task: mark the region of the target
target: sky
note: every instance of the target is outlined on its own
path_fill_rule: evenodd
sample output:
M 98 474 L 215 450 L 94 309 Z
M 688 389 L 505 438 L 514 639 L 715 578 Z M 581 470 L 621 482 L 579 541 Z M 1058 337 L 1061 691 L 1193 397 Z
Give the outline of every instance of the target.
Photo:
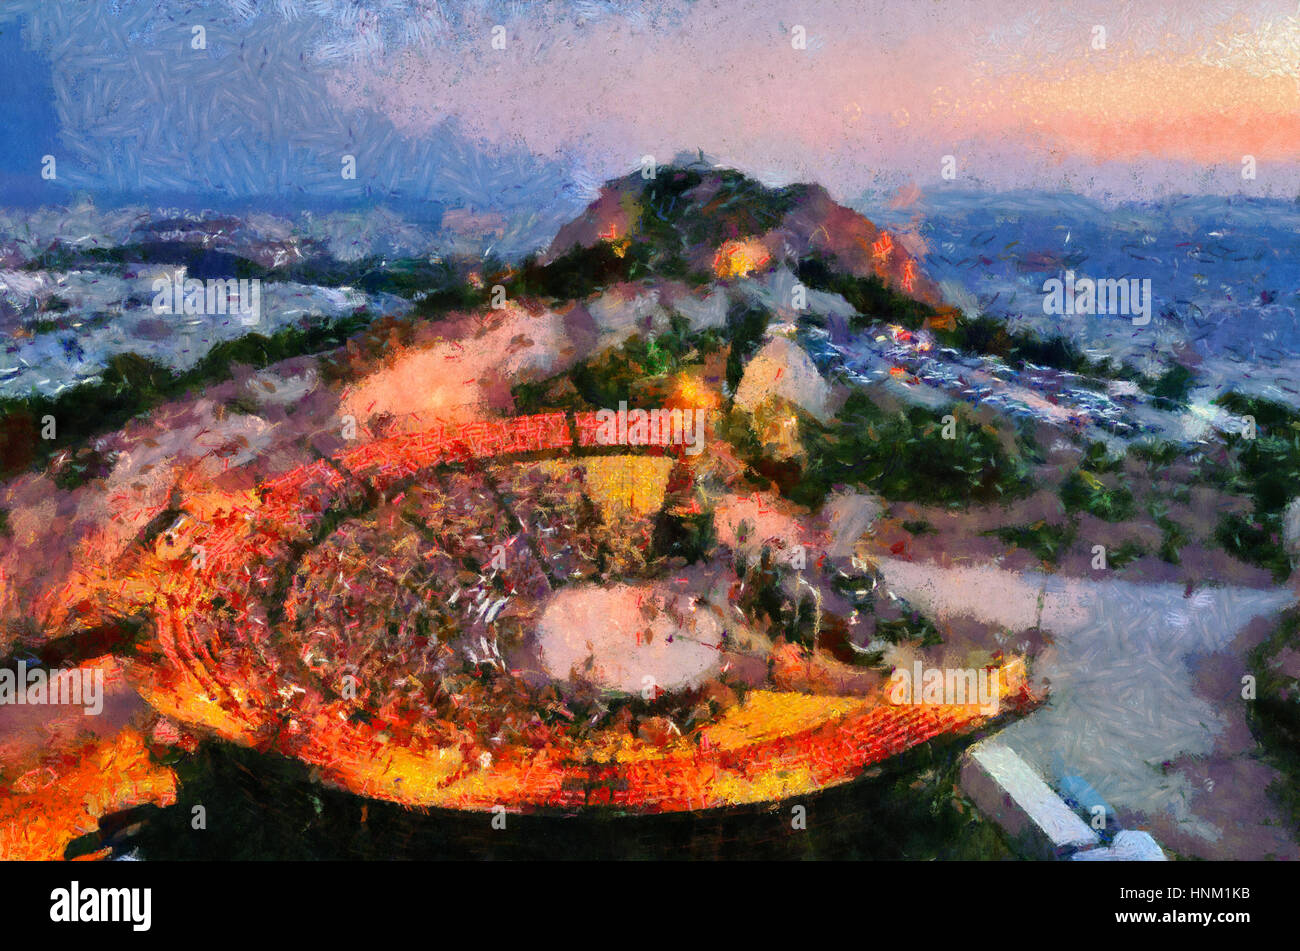
M 390 205 L 423 220 L 480 229 L 502 221 L 543 228 L 591 198 L 602 181 L 638 167 L 647 154 L 661 162 L 695 148 L 772 184 L 817 180 L 843 201 L 869 193 L 960 188 L 1066 190 L 1108 199 L 1224 192 L 1291 197 L 1300 196 L 1300 5 L 1288 1 L 1060 0 L 892 0 L 716 0 L 522 2 L 407 0 L 4 0 L 0 19 L 0 206 L 49 205 L 77 200 L 292 209 Z M 41 177 L 45 155 L 55 158 L 56 178 Z M 342 175 L 345 156 L 355 157 L 355 179 Z

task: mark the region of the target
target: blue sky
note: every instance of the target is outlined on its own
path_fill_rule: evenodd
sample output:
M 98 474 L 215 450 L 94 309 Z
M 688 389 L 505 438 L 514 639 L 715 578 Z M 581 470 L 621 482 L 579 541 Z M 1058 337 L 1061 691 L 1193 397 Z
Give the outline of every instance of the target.
M 284 211 L 373 204 L 400 207 L 410 218 L 437 223 L 446 207 L 493 208 L 516 212 L 557 201 L 582 202 L 561 166 L 520 149 L 474 142 L 459 133 L 455 115 L 417 135 L 403 134 L 380 112 L 339 103 L 325 91 L 328 76 L 347 65 L 328 55 L 341 29 L 330 17 L 309 15 L 312 4 L 300 4 L 296 17 L 283 14 L 293 5 L 247 4 L 252 15 L 240 16 L 240 3 L 18 1 L 0 13 L 0 88 L 7 90 L 0 108 L 0 205 L 23 206 L 63 203 L 88 194 L 100 203 L 142 202 L 154 206 L 209 206 Z M 41 178 L 41 157 L 55 155 L 57 179 Z M 341 175 L 345 155 L 356 157 L 356 179 Z M 194 25 L 204 27 L 205 49 L 194 49 Z
M 644 153 L 665 157 L 696 148 L 770 182 L 819 180 L 844 201 L 874 189 L 1026 186 L 1129 198 L 1165 193 L 1235 192 L 1294 196 L 1300 185 L 1300 23 L 1295 0 L 1225 0 L 1196 4 L 1173 0 L 955 0 L 945 3 L 868 0 L 695 0 L 526 2 L 410 0 L 8 0 L 0 13 L 0 206 L 46 205 L 90 195 L 97 203 L 289 211 L 383 204 L 421 222 L 437 223 L 448 208 L 495 215 L 537 229 L 583 205 L 601 182 L 636 167 Z M 1240 164 L 1247 153 L 1258 159 L 1259 176 L 1243 181 Z M 42 181 L 40 157 L 56 156 L 58 179 Z M 958 181 L 940 178 L 941 160 L 954 155 Z M 356 179 L 340 175 L 344 155 L 356 157 Z M 490 40 L 498 26 L 508 42 L 498 51 Z M 205 48 L 194 49 L 194 27 L 203 28 Z
M 22 195 L 26 190 L 37 196 L 43 190 L 35 185 L 32 173 L 39 170 L 42 156 L 57 148 L 59 127 L 55 112 L 50 63 L 47 57 L 27 47 L 21 40 L 20 31 L 11 24 L 0 31 L 0 73 L 5 91 L 5 102 L 0 111 L 0 190 L 7 194 Z

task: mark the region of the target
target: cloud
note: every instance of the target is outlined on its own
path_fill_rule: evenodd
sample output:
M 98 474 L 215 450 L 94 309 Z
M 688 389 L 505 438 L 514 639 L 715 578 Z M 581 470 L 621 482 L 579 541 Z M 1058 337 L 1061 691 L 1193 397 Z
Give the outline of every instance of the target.
M 666 18 L 652 26 L 615 15 L 593 21 L 541 12 L 511 23 L 505 50 L 491 48 L 491 18 L 467 19 L 454 39 L 436 48 L 412 48 L 331 77 L 331 92 L 341 101 L 376 108 L 402 129 L 416 134 L 454 113 L 472 134 L 487 142 L 519 144 L 539 156 L 578 152 L 607 176 L 634 166 L 642 154 L 672 155 L 680 148 L 698 148 L 773 180 L 818 179 L 844 194 L 877 179 L 937 182 L 943 154 L 955 154 L 963 174 L 996 186 L 1090 182 L 1108 189 L 1144 179 L 1201 186 L 1203 167 L 1189 179 L 1186 166 L 1222 165 L 1224 184 L 1248 152 L 1261 164 L 1296 162 L 1300 99 L 1294 84 L 1277 74 L 1291 29 L 1256 21 L 1270 10 L 1231 4 L 1189 9 L 1177 3 L 1083 3 L 1063 12 L 1057 4 L 966 3 L 938 6 L 839 1 L 789 6 L 751 0 L 727 5 L 680 3 L 659 6 Z M 792 49 L 793 27 L 807 30 L 807 50 Z M 1104 49 L 1093 48 L 1098 29 L 1104 30 Z M 1285 192 L 1295 175 L 1271 183 Z
M 147 194 L 188 192 L 234 200 L 272 194 L 299 203 L 311 199 L 427 205 L 431 222 L 448 206 L 521 214 L 527 208 L 575 206 L 599 181 L 635 167 L 646 153 L 663 159 L 696 147 L 770 182 L 820 180 L 843 198 L 873 187 L 937 186 L 944 155 L 954 155 L 961 183 L 1127 192 L 1241 188 L 1240 157 L 1252 153 L 1260 166 L 1257 192 L 1285 193 L 1296 186 L 1299 24 L 1294 0 L 1230 0 L 1205 5 L 1173 0 L 981 0 L 960 2 L 704 0 L 595 0 L 523 4 L 503 0 L 114 0 L 9 0 L 0 11 L 0 26 L 21 23 L 25 44 L 48 57 L 59 136 L 59 182 L 71 188 Z M 343 155 L 357 157 L 356 180 L 339 174 Z M 0 168 L 0 183 L 32 175 L 26 168 Z M 207 48 L 192 49 L 193 27 L 205 27 Z M 495 26 L 505 28 L 506 49 L 491 46 Z M 807 34 L 805 50 L 791 45 L 796 26 Z M 1092 48 L 1098 27 L 1105 29 L 1105 50 Z

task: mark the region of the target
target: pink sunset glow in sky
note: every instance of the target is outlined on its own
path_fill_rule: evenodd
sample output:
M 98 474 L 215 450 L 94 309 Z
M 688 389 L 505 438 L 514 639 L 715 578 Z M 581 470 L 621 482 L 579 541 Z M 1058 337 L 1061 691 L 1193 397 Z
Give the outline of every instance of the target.
M 874 187 L 938 184 L 944 155 L 955 157 L 958 185 L 1059 187 L 1117 196 L 1206 191 L 1294 195 L 1300 187 L 1300 11 L 1295 2 L 1201 3 L 1178 1 L 1050 3 L 825 0 L 810 3 L 737 2 L 647 4 L 645 14 L 612 13 L 590 6 L 521 5 L 519 14 L 500 21 L 506 30 L 506 49 L 492 49 L 490 17 L 481 28 L 353 61 L 333 71 L 329 92 L 344 104 L 378 110 L 415 136 L 450 118 L 478 139 L 562 160 L 594 182 L 629 169 L 648 153 L 665 162 L 681 149 L 695 149 L 771 181 L 817 180 L 843 197 Z M 1242 179 L 1243 157 L 1255 158 L 1256 179 Z M 806 50 L 792 47 L 796 26 L 806 31 Z

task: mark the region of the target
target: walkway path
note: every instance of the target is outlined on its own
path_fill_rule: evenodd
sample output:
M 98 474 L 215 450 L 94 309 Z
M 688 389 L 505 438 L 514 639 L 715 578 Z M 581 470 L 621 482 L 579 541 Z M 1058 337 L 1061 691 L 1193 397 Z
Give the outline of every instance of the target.
M 1161 769 L 1164 762 L 1210 754 L 1227 729 L 1230 705 L 1243 703 L 1238 691 L 1213 704 L 1194 693 L 1189 660 L 1197 655 L 1223 653 L 1252 617 L 1276 613 L 1294 600 L 1292 592 L 1231 587 L 1203 589 L 1186 598 L 1182 585 L 1103 581 L 1014 572 L 993 566 L 945 568 L 888 558 L 878 563 L 889 588 L 934 616 L 968 615 L 1018 631 L 1034 625 L 1041 612 L 1041 625 L 1054 639 L 1034 664 L 1034 675 L 1050 680 L 1050 702 L 1033 715 L 1008 727 L 1001 738 L 1052 781 L 1064 772 L 1082 776 L 1114 807 L 1156 816 L 1166 814 L 1185 832 L 1213 843 L 1222 831 L 1191 809 L 1192 783 L 1182 771 Z M 1225 796 L 1244 795 L 1242 790 L 1224 790 Z

